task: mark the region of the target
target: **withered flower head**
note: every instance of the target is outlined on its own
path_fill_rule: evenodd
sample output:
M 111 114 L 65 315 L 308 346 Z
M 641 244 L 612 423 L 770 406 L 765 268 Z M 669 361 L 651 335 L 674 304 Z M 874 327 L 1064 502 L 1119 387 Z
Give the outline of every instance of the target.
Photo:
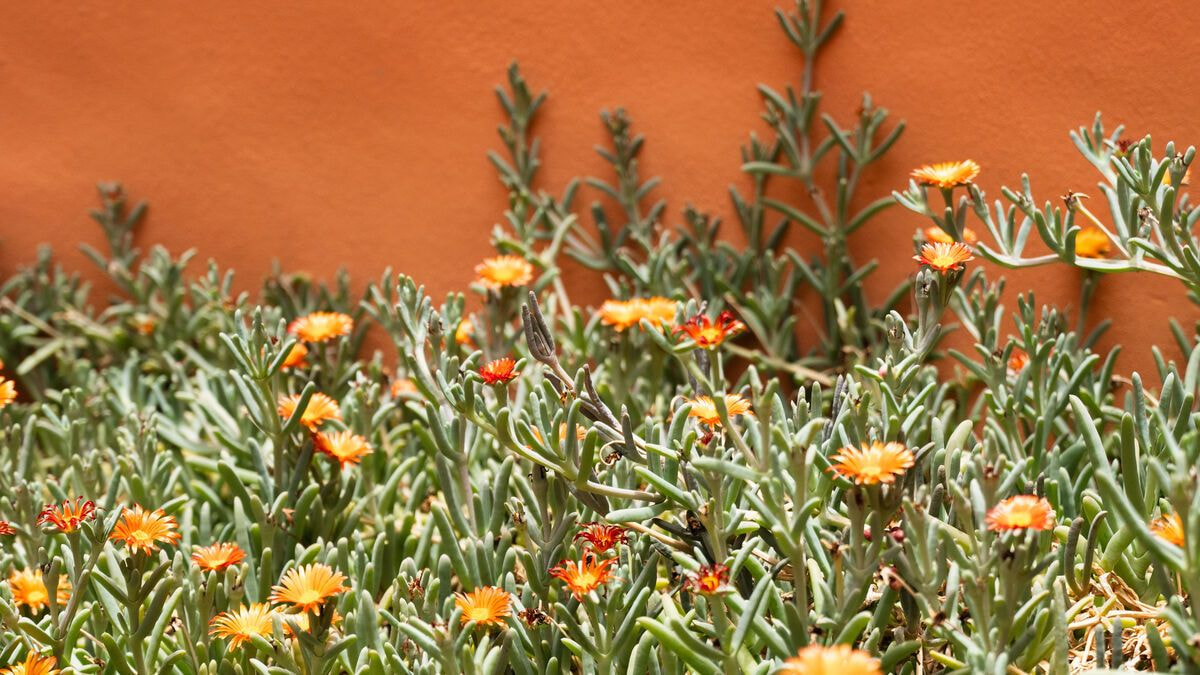
M 531 627 L 542 625 L 549 625 L 551 622 L 549 617 L 545 612 L 540 609 L 534 608 L 525 608 L 518 613 L 518 617 L 524 622 L 526 626 Z

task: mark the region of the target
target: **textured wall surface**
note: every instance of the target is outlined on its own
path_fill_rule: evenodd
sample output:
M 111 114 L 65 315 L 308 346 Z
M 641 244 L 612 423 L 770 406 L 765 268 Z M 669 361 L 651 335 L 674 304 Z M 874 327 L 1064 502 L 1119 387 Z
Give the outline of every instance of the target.
M 0 89 L 5 103 L 0 135 L 0 179 L 10 195 L 0 202 L 0 275 L 30 259 L 37 244 L 51 241 L 69 266 L 86 266 L 74 244 L 103 241 L 87 216 L 97 179 L 119 179 L 153 208 L 140 244 L 163 243 L 176 252 L 188 247 L 240 272 L 242 286 L 254 285 L 276 258 L 286 267 L 326 276 L 345 263 L 361 282 L 390 265 L 413 274 L 439 292 L 465 286 L 506 203 L 484 151 L 500 146 L 494 130 L 501 113 L 491 91 L 512 59 L 519 60 L 532 84 L 552 94 L 538 131 L 545 141 L 543 185 L 557 192 L 571 176 L 605 174 L 591 147 L 603 140 L 598 110 L 624 105 L 648 139 L 643 173 L 662 176 L 672 225 L 686 202 L 727 215 L 726 185 L 739 182 L 739 146 L 760 123 L 756 82 L 781 87 L 799 78 L 801 58 L 777 27 L 771 9 L 783 0 L 616 2 L 377 2 L 146 3 L 129 0 L 81 0 L 71 3 L 7 3 L 0 11 Z M 1109 122 L 1188 145 L 1200 130 L 1192 93 L 1200 88 L 1195 30 L 1200 5 L 1185 2 L 1141 3 L 1134 14 L 1123 0 L 948 2 L 941 0 L 835 2 L 849 11 L 846 24 L 817 69 L 828 112 L 846 121 L 865 90 L 910 126 L 892 154 L 869 175 L 864 192 L 874 196 L 905 185 L 907 170 L 924 162 L 971 157 L 985 167 L 979 183 L 992 195 L 1028 170 L 1040 195 L 1053 200 L 1068 189 L 1094 191 L 1095 171 L 1077 154 L 1065 134 L 1103 109 Z M 1096 312 L 1116 319 L 1127 348 L 1124 366 L 1148 365 L 1147 343 L 1166 340 L 1166 316 L 1196 317 L 1196 312 L 1174 285 L 1139 276 L 1105 279 Z M 914 269 L 907 250 L 918 217 L 896 208 L 852 241 L 858 257 L 884 260 L 870 287 L 878 292 Z M 1079 285 L 1074 270 L 1044 268 L 1010 276 L 1009 289 L 1035 288 L 1040 298 L 1072 303 Z M 588 286 L 591 278 L 576 273 L 574 284 Z

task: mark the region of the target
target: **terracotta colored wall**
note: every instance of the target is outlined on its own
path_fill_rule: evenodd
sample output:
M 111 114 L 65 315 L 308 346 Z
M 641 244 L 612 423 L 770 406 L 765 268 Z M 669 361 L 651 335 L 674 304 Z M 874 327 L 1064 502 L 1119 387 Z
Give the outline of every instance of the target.
M 239 271 L 243 285 L 253 285 L 277 258 L 287 267 L 326 276 L 344 262 L 362 281 L 389 265 L 412 273 L 438 292 L 465 286 L 506 201 L 484 152 L 499 145 L 494 129 L 501 115 L 491 91 L 511 59 L 519 59 L 532 83 L 552 93 L 543 121 L 545 186 L 557 191 L 570 176 L 604 172 L 591 147 L 603 139 L 596 114 L 601 108 L 625 105 L 648 140 L 644 173 L 662 176 L 674 223 L 685 201 L 727 214 L 726 184 L 739 181 L 738 149 L 749 131 L 761 128 L 755 82 L 781 86 L 798 78 L 801 59 L 776 26 L 770 10 L 784 0 L 721 0 L 600 3 L 538 1 L 166 3 L 83 0 L 71 3 L 8 3 L 0 9 L 0 89 L 4 101 L 0 134 L 0 179 L 9 196 L 0 203 L 0 275 L 9 273 L 48 240 L 70 265 L 86 265 L 73 244 L 102 241 L 86 216 L 96 179 L 116 178 L 153 205 L 142 245 L 160 242 L 177 251 L 190 247 Z M 1095 176 L 1065 134 L 1103 108 L 1109 121 L 1185 142 L 1196 141 L 1200 127 L 1191 93 L 1200 88 L 1195 2 L 1139 3 L 1135 12 L 1122 0 L 972 2 L 859 0 L 845 3 L 849 19 L 819 68 L 828 111 L 847 120 L 864 89 L 909 124 L 909 131 L 865 186 L 875 193 L 904 185 L 906 171 L 922 162 L 970 157 L 983 164 L 982 185 L 992 194 L 1030 168 L 1039 193 L 1052 200 L 1068 189 L 1094 191 Z M 1097 312 L 1116 317 L 1133 354 L 1124 364 L 1147 365 L 1146 343 L 1165 340 L 1167 315 L 1197 316 L 1175 286 L 1141 276 L 1107 280 Z M 882 289 L 913 269 L 905 251 L 918 218 L 897 208 L 853 242 L 861 257 L 887 258 L 871 288 Z M 1009 288 L 1037 287 L 1040 298 L 1071 301 L 1078 281 L 1069 269 L 1011 275 Z

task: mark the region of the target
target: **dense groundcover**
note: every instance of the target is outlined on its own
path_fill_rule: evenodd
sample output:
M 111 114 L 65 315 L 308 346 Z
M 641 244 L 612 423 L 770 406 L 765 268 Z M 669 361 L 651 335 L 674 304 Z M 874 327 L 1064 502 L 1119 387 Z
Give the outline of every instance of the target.
M 1066 673 L 1108 668 L 1192 672 L 1200 668 L 1200 625 L 1189 596 L 1200 589 L 1197 400 L 1200 364 L 1194 327 L 1174 325 L 1179 344 L 1156 349 L 1158 372 L 1126 377 L 1093 345 L 1107 323 L 1086 311 L 1104 272 L 1172 276 L 1194 295 L 1200 287 L 1194 212 L 1184 195 L 1192 154 L 1092 126 L 1071 134 L 1080 152 L 1096 166 L 1100 198 L 1038 202 L 1028 181 L 991 204 L 972 181 L 982 168 L 967 160 L 917 168 L 896 195 L 856 195 L 860 176 L 903 131 L 867 98 L 850 127 L 820 114 L 812 63 L 842 20 L 805 1 L 779 22 L 803 58 L 800 85 L 782 91 L 760 86 L 771 136 L 748 141 L 741 160 L 752 190 L 732 192 L 735 221 L 721 237 L 716 219 L 691 209 L 673 217 L 637 172 L 642 143 L 622 110 L 603 115 L 614 178 L 587 180 L 607 202 L 581 206 L 577 181 L 559 196 L 538 189 L 534 121 L 541 103 L 515 67 L 501 92 L 503 152 L 491 156 L 512 198 L 468 294 L 433 299 L 413 279 L 387 271 L 358 296 L 344 277 L 329 286 L 281 271 L 253 295 L 234 293 L 232 272 L 131 245 L 145 213 L 118 184 L 102 184 L 94 217 L 108 239 L 107 251 L 86 250 L 118 291 L 103 299 L 46 253 L 0 287 L 0 662 L 14 673 L 721 673 Z M 912 275 L 887 298 L 870 299 L 861 285 L 875 263 L 856 263 L 846 237 L 895 205 L 913 211 Z M 1084 293 L 1071 314 L 1037 304 L 1030 292 L 1005 309 L 1001 282 L 984 278 L 982 258 L 1010 267 L 1055 264 L 1079 267 Z M 612 299 L 595 308 L 573 303 L 559 272 L 570 264 L 601 272 Z M 801 204 L 772 197 L 775 184 L 798 184 Z M 788 246 L 793 228 L 818 235 L 803 251 Z M 942 344 L 951 328 L 964 336 L 957 351 Z

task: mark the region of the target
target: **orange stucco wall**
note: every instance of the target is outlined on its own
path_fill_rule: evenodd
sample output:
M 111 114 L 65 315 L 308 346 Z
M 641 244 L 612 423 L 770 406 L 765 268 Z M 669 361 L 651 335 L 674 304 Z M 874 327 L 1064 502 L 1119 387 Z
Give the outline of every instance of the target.
M 150 199 L 153 213 L 139 243 L 198 248 L 200 256 L 237 269 L 245 286 L 254 285 L 276 258 L 286 267 L 328 276 L 343 263 L 363 281 L 389 265 L 411 273 L 439 292 L 465 286 L 506 201 L 484 152 L 500 146 L 494 131 L 501 112 L 491 92 L 511 60 L 519 60 L 532 84 L 552 93 L 539 130 L 545 141 L 543 185 L 557 192 L 571 176 L 603 174 L 604 166 L 591 150 L 603 137 L 596 114 L 604 107 L 625 106 L 648 139 L 643 172 L 662 176 L 672 224 L 686 201 L 728 215 L 726 185 L 740 181 L 738 149 L 750 131 L 761 129 L 756 82 L 780 87 L 799 78 L 800 56 L 780 32 L 770 10 L 784 0 L 662 0 L 654 2 L 331 2 L 198 3 L 79 0 L 71 3 L 6 3 L 0 10 L 0 90 L 4 99 L 0 137 L 0 275 L 30 259 L 37 243 L 52 242 L 68 265 L 84 267 L 76 242 L 102 243 L 87 215 L 96 179 L 121 179 L 134 196 Z M 1041 196 L 1054 200 L 1067 189 L 1094 191 L 1095 175 L 1065 135 L 1100 111 L 1138 133 L 1195 142 L 1200 126 L 1193 94 L 1200 86 L 1196 2 L 1130 3 L 1120 0 L 974 2 L 860 0 L 836 3 L 849 11 L 847 22 L 818 69 L 828 111 L 845 121 L 865 89 L 910 127 L 891 156 L 870 175 L 865 190 L 878 193 L 903 186 L 909 168 L 930 161 L 971 157 L 985 167 L 980 182 L 993 196 L 1028 169 Z M 1118 319 L 1121 339 L 1132 344 L 1126 365 L 1149 365 L 1147 342 L 1166 342 L 1165 317 L 1198 315 L 1173 284 L 1128 277 L 1105 280 L 1096 311 Z M 912 270 L 908 242 L 920 219 L 897 208 L 854 239 L 859 256 L 885 259 L 871 287 L 880 290 Z M 1072 302 L 1079 282 L 1071 270 L 1043 269 L 1010 276 L 1010 289 L 1037 288 L 1040 298 Z

